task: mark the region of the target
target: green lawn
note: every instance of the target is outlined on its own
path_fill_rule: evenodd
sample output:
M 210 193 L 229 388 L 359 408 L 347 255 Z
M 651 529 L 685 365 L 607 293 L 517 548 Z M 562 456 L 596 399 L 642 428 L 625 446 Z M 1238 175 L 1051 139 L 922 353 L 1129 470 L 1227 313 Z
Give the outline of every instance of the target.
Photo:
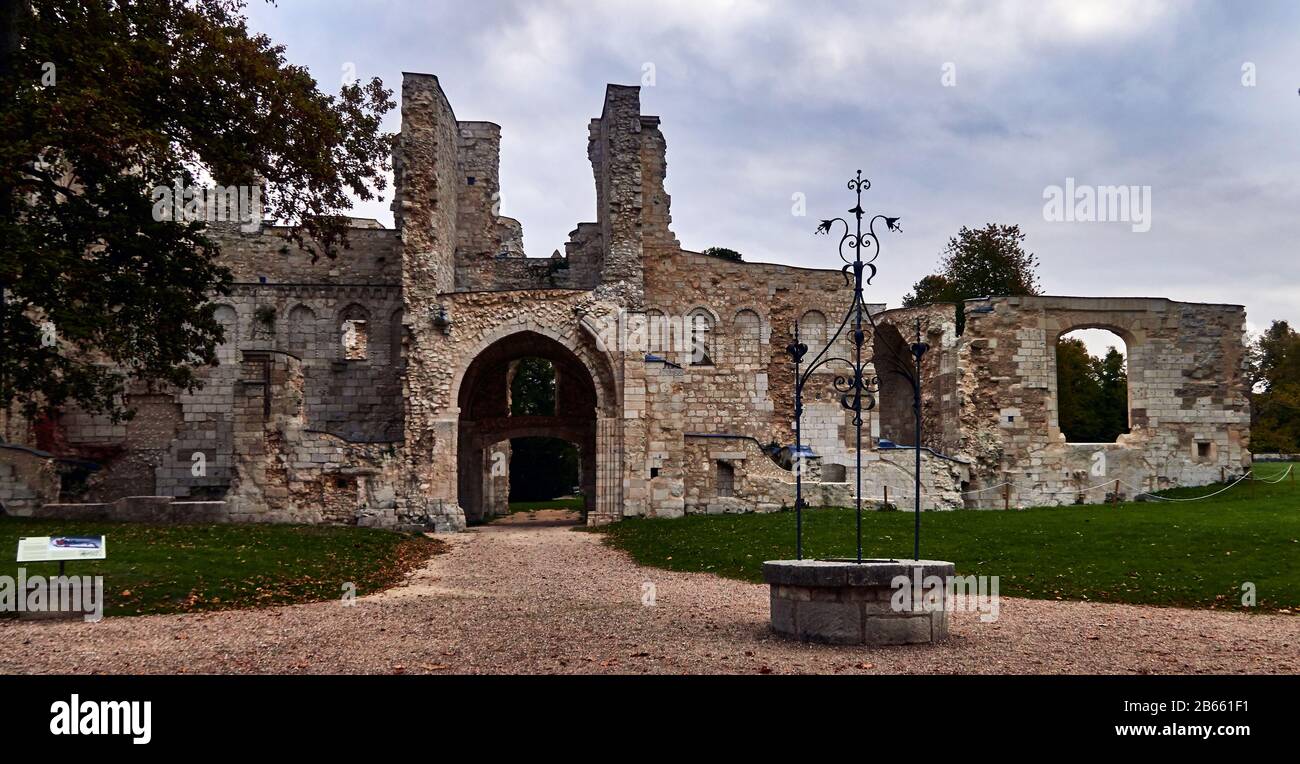
M 66 575 L 103 575 L 107 615 L 120 615 L 204 611 L 292 603 L 341 598 L 345 581 L 355 583 L 357 596 L 396 585 L 405 573 L 441 549 L 441 542 L 415 535 L 339 526 L 271 525 L 176 525 L 160 526 L 120 523 L 55 521 L 0 517 L 0 575 L 16 576 L 15 554 L 19 536 L 105 534 L 109 558 L 103 561 L 67 562 Z M 27 576 L 57 574 L 58 563 L 24 563 Z
M 509 507 L 509 513 L 528 512 L 550 509 L 562 509 L 576 511 L 582 511 L 584 501 L 582 496 L 544 501 L 528 502 L 510 502 Z
M 1005 511 L 925 512 L 922 517 L 921 554 L 925 558 L 955 561 L 958 574 L 999 576 L 1000 595 L 1218 608 L 1240 608 L 1243 582 L 1255 583 L 1258 610 L 1300 609 L 1300 480 L 1270 484 L 1244 482 L 1215 498 L 1193 503 L 1147 502 Z M 795 520 L 793 511 L 759 515 L 696 515 L 670 520 L 631 519 L 599 529 L 612 544 L 627 551 L 642 564 L 680 571 L 705 571 L 748 581 L 760 582 L 762 561 L 794 557 Z M 855 514 L 852 509 L 821 508 L 804 512 L 805 557 L 839 557 L 855 555 Z M 914 515 L 909 512 L 863 511 L 864 557 L 912 557 Z M 1161 495 L 1184 498 L 1209 494 L 1223 486 L 1173 490 Z M 1258 465 L 1260 479 L 1271 479 L 1285 471 L 1286 465 Z

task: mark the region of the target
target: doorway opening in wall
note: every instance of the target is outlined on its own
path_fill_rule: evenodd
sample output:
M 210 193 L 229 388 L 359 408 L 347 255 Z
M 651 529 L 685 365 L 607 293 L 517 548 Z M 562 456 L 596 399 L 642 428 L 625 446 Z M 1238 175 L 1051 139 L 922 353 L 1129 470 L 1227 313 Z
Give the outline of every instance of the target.
M 724 461 L 717 461 L 715 465 L 716 472 L 715 481 L 715 493 L 717 497 L 727 498 L 735 496 L 735 471 L 733 465 Z
M 585 519 L 585 499 L 581 492 L 581 453 L 579 447 L 561 439 L 546 437 L 524 437 L 511 440 L 509 496 L 509 506 L 511 514 L 556 510 L 575 514 L 575 520 Z
M 585 501 L 581 493 L 580 452 L 577 445 L 556 437 L 522 437 L 511 439 L 509 506 L 511 513 L 550 510 L 575 511 L 585 520 Z M 510 372 L 510 417 L 553 416 L 557 414 L 557 373 L 551 361 L 536 357 L 524 357 L 514 363 Z
M 1119 436 L 1130 431 L 1130 408 L 1127 373 L 1128 346 L 1120 336 L 1106 329 L 1087 328 L 1071 330 L 1061 335 L 1056 346 L 1057 410 L 1059 429 L 1069 443 L 1115 443 Z
M 604 482 L 598 479 L 601 454 L 608 460 L 608 448 L 599 451 L 596 377 L 572 349 L 541 333 L 525 330 L 502 336 L 478 352 L 462 374 L 457 399 L 460 408 L 457 425 L 457 498 L 469 524 L 495 521 L 536 523 L 561 514 L 567 523 L 585 520 L 612 488 L 607 474 Z M 562 501 L 578 509 L 534 517 L 535 512 L 511 513 L 511 503 Z

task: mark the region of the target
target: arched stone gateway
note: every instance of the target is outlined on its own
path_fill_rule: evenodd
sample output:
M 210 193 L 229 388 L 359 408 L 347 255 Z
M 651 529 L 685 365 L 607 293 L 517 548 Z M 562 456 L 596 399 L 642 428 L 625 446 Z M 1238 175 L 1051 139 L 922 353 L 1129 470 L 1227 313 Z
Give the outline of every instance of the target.
M 607 374 L 593 373 L 574 350 L 548 333 L 524 329 L 500 337 L 476 354 L 458 380 L 457 402 L 459 410 L 457 433 L 458 501 L 469 523 L 506 512 L 511 438 L 552 437 L 577 445 L 581 456 L 580 482 L 589 523 L 617 511 L 620 482 L 617 445 L 607 408 L 613 399 Z M 555 411 L 549 415 L 511 415 L 510 384 L 513 365 L 525 357 L 548 360 L 555 370 Z

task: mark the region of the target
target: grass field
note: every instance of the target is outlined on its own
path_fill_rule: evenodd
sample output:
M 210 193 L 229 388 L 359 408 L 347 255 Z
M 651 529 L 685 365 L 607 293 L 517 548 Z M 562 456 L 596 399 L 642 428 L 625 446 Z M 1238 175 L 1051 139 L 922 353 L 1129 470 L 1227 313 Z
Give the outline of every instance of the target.
M 441 549 L 441 543 L 424 537 L 379 530 L 337 526 L 271 525 L 177 525 L 159 526 L 119 523 L 51 521 L 4 517 L 0 519 L 0 575 L 16 576 L 18 565 L 13 561 L 20 536 L 77 535 L 105 534 L 108 557 L 103 561 L 68 562 L 66 575 L 103 575 L 107 615 L 120 615 L 204 611 L 283 604 L 341 598 L 345 581 L 355 583 L 357 596 L 398 584 L 405 573 Z M 58 563 L 24 563 L 27 576 L 57 574 Z
M 545 501 L 527 502 L 510 502 L 509 507 L 509 513 L 526 512 L 549 509 L 563 509 L 579 511 L 583 508 L 583 499 L 579 497 L 573 497 Z
M 1004 511 L 925 512 L 922 517 L 921 557 L 954 561 L 959 575 L 999 575 L 1000 595 L 1044 598 L 1242 609 L 1243 582 L 1254 583 L 1258 612 L 1300 608 L 1300 478 L 1272 484 L 1243 482 L 1220 496 L 1196 502 L 1146 502 Z M 669 520 L 630 519 L 598 530 L 642 564 L 680 571 L 704 571 L 747 581 L 760 582 L 763 560 L 794 558 L 795 522 L 793 511 L 759 515 L 695 515 Z M 855 512 L 849 509 L 825 508 L 804 512 L 804 557 L 855 556 Z M 914 516 L 909 512 L 863 511 L 863 556 L 911 558 Z M 1222 485 L 1164 492 L 1164 496 L 1186 498 L 1210 494 Z M 1281 475 L 1288 465 L 1257 464 L 1260 481 Z

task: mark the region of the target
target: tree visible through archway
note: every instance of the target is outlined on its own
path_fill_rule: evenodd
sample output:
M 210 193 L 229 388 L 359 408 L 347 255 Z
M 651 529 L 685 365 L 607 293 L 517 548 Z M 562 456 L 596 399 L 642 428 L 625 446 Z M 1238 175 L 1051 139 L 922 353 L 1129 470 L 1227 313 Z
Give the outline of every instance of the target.
M 577 445 L 561 439 L 549 437 L 523 437 L 511 439 L 510 481 L 509 502 L 514 503 L 547 501 L 573 494 L 580 481 L 580 455 Z M 556 414 L 557 378 L 553 363 L 543 358 L 525 357 L 516 362 L 511 378 L 510 391 L 511 416 L 552 416 Z
M 1129 407 L 1125 342 L 1118 336 L 1106 330 L 1090 329 L 1072 331 L 1062 335 L 1057 344 L 1057 395 L 1059 428 L 1069 443 L 1098 443 L 1115 442 L 1120 434 L 1129 433 Z

